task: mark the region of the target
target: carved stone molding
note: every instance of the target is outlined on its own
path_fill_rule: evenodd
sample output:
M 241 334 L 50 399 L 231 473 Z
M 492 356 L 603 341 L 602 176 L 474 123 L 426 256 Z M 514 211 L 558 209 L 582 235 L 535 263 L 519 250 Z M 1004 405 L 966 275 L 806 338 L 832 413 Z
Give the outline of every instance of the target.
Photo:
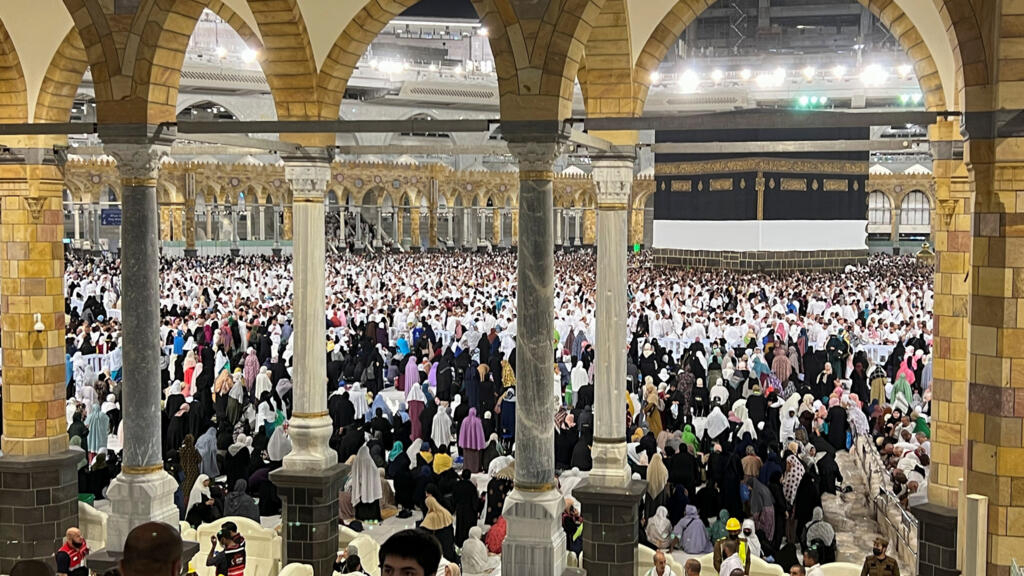
M 625 209 L 630 197 L 634 177 L 633 170 L 634 165 L 633 161 L 626 159 L 595 159 L 593 163 L 593 178 L 596 190 L 596 198 L 598 205 L 620 205 Z
M 39 197 L 24 197 L 24 200 L 27 206 L 33 222 L 39 222 L 41 218 L 43 207 L 45 203 L 45 198 Z
M 288 162 L 285 167 L 285 178 L 292 192 L 294 199 L 321 199 L 325 196 L 331 176 L 331 169 L 329 164 L 322 162 L 311 161 L 313 162 Z
M 950 226 L 955 215 L 958 203 L 958 200 L 948 199 L 939 199 L 938 201 L 937 212 L 942 216 L 945 226 Z
M 656 175 L 694 175 L 739 172 L 783 172 L 825 174 L 868 174 L 868 162 L 862 162 L 827 160 L 799 160 L 768 158 L 745 158 L 741 159 L 712 160 L 689 162 L 659 163 L 655 165 Z
M 121 180 L 129 185 L 133 185 L 147 181 L 153 181 L 153 186 L 160 173 L 161 159 L 169 153 L 170 147 L 166 145 L 146 143 L 118 143 L 104 143 L 104 151 L 115 159 Z
M 552 172 L 555 161 L 562 153 L 565 143 L 561 141 L 548 141 L 538 142 L 529 141 L 525 142 L 508 142 L 509 151 L 518 159 L 520 173 L 543 172 Z

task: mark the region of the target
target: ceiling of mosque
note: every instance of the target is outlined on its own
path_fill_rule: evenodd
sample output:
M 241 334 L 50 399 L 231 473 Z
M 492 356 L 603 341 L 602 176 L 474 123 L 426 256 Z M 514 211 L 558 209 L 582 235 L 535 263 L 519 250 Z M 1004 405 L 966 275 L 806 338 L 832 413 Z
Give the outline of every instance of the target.
M 62 0 L 6 0 L 0 4 L 0 18 L 11 37 L 19 57 L 26 83 L 30 121 L 43 79 L 57 49 L 72 27 L 72 20 Z M 318 69 L 322 66 L 331 48 L 347 25 L 370 0 L 357 0 L 341 2 L 334 0 L 295 0 L 303 16 L 310 46 Z M 942 22 L 932 3 L 919 0 L 894 0 L 914 24 L 932 55 L 944 88 L 947 104 L 953 108 L 956 102 L 955 67 L 952 50 Z M 676 4 L 678 0 L 627 0 L 631 58 L 634 63 L 647 40 L 658 25 Z M 247 0 L 221 0 L 224 4 L 236 13 L 259 35 L 260 29 Z

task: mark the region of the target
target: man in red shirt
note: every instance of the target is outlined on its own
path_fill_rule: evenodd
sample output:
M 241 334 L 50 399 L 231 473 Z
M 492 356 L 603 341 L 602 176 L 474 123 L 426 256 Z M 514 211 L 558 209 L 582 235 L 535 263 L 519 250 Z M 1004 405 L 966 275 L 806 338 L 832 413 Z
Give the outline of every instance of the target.
M 86 565 L 86 557 L 89 553 L 89 549 L 78 527 L 72 527 L 67 530 L 63 545 L 55 554 L 58 576 L 89 576 L 89 571 Z

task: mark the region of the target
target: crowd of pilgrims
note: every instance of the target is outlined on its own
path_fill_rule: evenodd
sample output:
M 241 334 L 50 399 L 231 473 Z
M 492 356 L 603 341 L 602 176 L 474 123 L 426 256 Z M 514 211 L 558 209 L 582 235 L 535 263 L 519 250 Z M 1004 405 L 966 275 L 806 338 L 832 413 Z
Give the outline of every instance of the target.
M 640 540 L 653 548 L 699 554 L 711 551 L 741 523 L 742 552 L 773 559 L 788 570 L 800 550 L 813 546 L 825 562 L 836 557 L 835 532 L 822 515 L 821 495 L 844 489 L 835 454 L 848 448 L 854 434 L 874 437 L 903 498 L 921 497 L 928 475 L 932 269 L 909 258 L 882 256 L 841 273 L 771 276 L 658 268 L 644 252 L 630 258 L 626 410 L 629 467 L 648 484 L 640 510 Z M 515 256 L 507 255 L 354 255 L 328 256 L 324 348 L 333 434 L 329 444 L 352 469 L 339 503 L 339 521 L 356 529 L 395 516 L 415 519 L 440 540 L 447 562 L 462 562 L 464 572 L 487 573 L 496 566 L 505 532 L 503 505 L 514 479 L 516 372 Z M 165 395 L 160 430 L 166 470 L 181 483 L 176 498 L 182 518 L 194 526 L 228 516 L 263 517 L 280 515 L 281 504 L 269 475 L 291 450 L 287 424 L 292 410 L 291 262 L 266 256 L 161 260 L 161 384 Z M 80 463 L 80 490 L 99 499 L 120 468 L 116 452 L 107 449 L 108 435 L 120 436 L 120 326 L 108 313 L 120 304 L 119 263 L 115 258 L 69 256 L 67 262 L 67 416 L 70 439 L 87 453 Z M 559 489 L 567 500 L 563 520 L 568 549 L 580 553 L 582 518 L 571 491 L 590 469 L 594 426 L 594 256 L 588 252 L 557 254 L 552 364 L 552 421 Z M 860 349 L 867 343 L 896 346 L 886 360 L 876 364 Z M 110 370 L 94 373 L 84 356 L 108 353 Z M 688 343 L 677 355 L 658 342 L 668 337 Z

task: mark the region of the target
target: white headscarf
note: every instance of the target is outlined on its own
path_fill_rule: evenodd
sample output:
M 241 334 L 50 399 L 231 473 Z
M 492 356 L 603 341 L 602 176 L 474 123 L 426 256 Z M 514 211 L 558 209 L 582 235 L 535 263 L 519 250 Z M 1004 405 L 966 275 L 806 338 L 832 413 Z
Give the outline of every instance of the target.
M 273 434 L 268 443 L 267 452 L 271 461 L 277 462 L 282 461 L 284 457 L 290 453 L 292 449 L 292 444 L 290 438 L 285 430 L 285 426 L 282 425 L 275 428 Z
M 368 446 L 364 444 L 360 448 L 353 462 L 350 473 L 351 477 L 349 489 L 353 505 L 364 503 L 368 504 L 376 502 L 382 497 L 382 490 L 380 482 L 380 475 L 377 468 L 370 455 Z
M 490 574 L 499 568 L 501 560 L 496 556 L 493 557 L 489 555 L 488 550 L 482 541 L 482 532 L 479 526 L 473 526 L 469 531 L 469 536 L 463 544 L 461 557 L 462 567 L 466 574 Z
M 718 406 L 715 406 L 712 410 L 706 421 L 705 428 L 710 438 L 714 439 L 729 427 L 728 419 L 726 417 Z
M 414 384 L 410 386 L 406 393 L 406 398 L 407 402 L 415 401 L 417 400 L 423 402 L 425 405 L 427 401 L 422 389 L 422 384 Z
M 749 549 L 756 557 L 763 557 L 763 553 L 760 541 L 756 531 L 756 528 L 753 520 L 748 518 L 743 521 L 742 528 L 744 532 L 748 529 L 751 531 L 750 535 L 742 535 L 746 540 Z
M 410 461 L 409 466 L 410 470 L 415 470 L 417 465 L 417 456 L 421 450 L 422 444 L 422 439 L 418 438 L 411 443 L 410 447 L 405 451 Z
M 189 495 L 188 504 L 189 511 L 195 504 L 208 501 L 211 497 L 209 488 L 203 485 L 205 482 L 210 480 L 208 475 L 204 474 L 200 474 L 193 485 Z
M 441 447 L 450 445 L 452 439 L 452 435 L 451 431 L 452 425 L 452 421 L 449 415 L 446 407 L 440 406 L 432 422 L 431 439 L 435 446 Z
M 349 398 L 355 410 L 354 414 L 355 420 L 363 419 L 368 409 L 368 405 L 365 391 L 358 382 L 355 382 L 349 392 Z
M 272 389 L 272 384 L 266 366 L 262 366 L 256 378 L 253 397 L 257 399 L 261 397 L 263 392 L 270 392 Z

